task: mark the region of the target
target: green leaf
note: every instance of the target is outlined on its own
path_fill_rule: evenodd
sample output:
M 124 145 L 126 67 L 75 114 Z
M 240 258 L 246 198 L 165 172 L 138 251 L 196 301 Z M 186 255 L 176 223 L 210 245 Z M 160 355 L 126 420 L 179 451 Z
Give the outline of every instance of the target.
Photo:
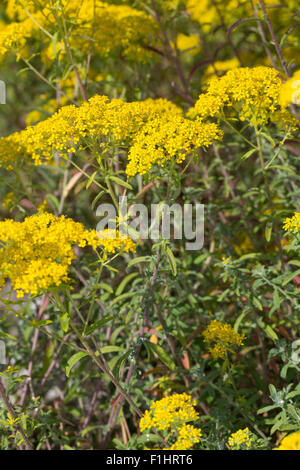
M 274 330 L 268 325 L 266 325 L 264 329 L 265 332 L 268 337 L 274 341 L 278 340 L 279 339 L 278 336 Z
M 128 298 L 133 296 L 137 294 L 137 292 L 127 292 L 129 293 L 125 293 L 119 296 L 112 300 L 111 304 L 110 302 L 110 307 L 111 307 L 116 303 L 120 301 Z
M 270 168 L 276 168 L 284 170 L 288 172 L 289 172 L 295 176 L 297 176 L 296 172 L 295 172 L 289 168 L 285 166 L 281 165 L 272 165 L 268 168 L 272 169 Z
M 257 151 L 256 147 L 255 149 L 252 149 L 245 153 L 239 160 L 239 162 L 241 162 L 249 158 L 253 153 Z
M 100 350 L 102 354 L 105 354 L 115 352 L 119 352 L 124 351 L 124 348 L 122 348 L 118 346 L 110 345 L 109 345 L 102 347 Z
M 69 313 L 67 312 L 60 316 L 60 323 L 62 330 L 66 333 L 67 333 L 69 329 L 70 317 Z
M 129 356 L 130 355 L 132 351 L 130 350 L 129 350 L 124 353 L 124 354 L 119 357 L 117 361 L 113 367 L 113 371 L 114 375 L 118 378 L 120 377 L 120 370 L 122 365 Z
M 104 193 L 105 195 L 105 191 L 103 190 L 101 191 L 100 191 L 98 195 L 93 199 L 91 206 L 91 207 L 93 211 L 97 202 L 102 196 Z
M 140 256 L 142 257 L 137 257 L 128 262 L 127 269 L 126 268 L 127 272 L 129 268 L 134 265 L 143 262 L 149 262 L 151 261 L 151 257 L 149 256 Z
M 282 368 L 280 372 L 280 376 L 284 379 L 286 379 L 286 377 L 288 370 L 291 366 L 291 364 L 287 363 L 289 364 L 285 364 Z
M 88 189 L 90 187 L 94 180 L 97 174 L 97 171 L 95 171 L 89 178 L 89 179 L 86 184 L 86 189 Z
M 108 316 L 104 318 L 95 322 L 89 326 L 88 327 L 85 332 L 84 336 L 87 336 L 94 332 L 94 331 L 102 326 L 108 322 L 113 319 L 113 316 Z
M 273 224 L 272 222 L 268 222 L 266 225 L 265 232 L 265 237 L 267 242 L 270 242 L 272 232 Z
M 103 425 L 95 425 L 93 426 L 89 426 L 85 428 L 81 431 L 81 436 L 83 437 L 88 433 L 91 431 L 98 429 Z
M 31 325 L 35 327 L 39 327 L 50 324 L 53 322 L 50 320 L 39 320 L 41 321 L 32 320 Z
M 257 413 L 257 414 L 261 414 L 272 410 L 279 407 L 277 406 L 279 405 L 271 405 L 264 407 L 258 410 Z
M 239 327 L 241 322 L 243 319 L 249 312 L 250 311 L 246 310 L 242 312 L 237 319 L 234 324 L 234 327 L 233 328 L 235 332 L 238 332 Z
M 255 306 L 256 307 L 261 311 L 263 310 L 263 307 L 260 301 L 255 297 L 254 296 L 252 300 L 253 302 L 253 303 Z
M 165 249 L 169 263 L 172 270 L 173 275 L 175 276 L 177 275 L 177 271 L 176 260 L 170 248 L 169 247 L 165 247 L 167 248 Z
M 149 342 L 147 342 L 147 346 L 154 352 L 156 353 L 159 358 L 170 370 L 174 371 L 177 369 L 176 365 L 169 355 L 162 347 L 157 344 Z
M 161 442 L 161 437 L 155 434 L 149 433 L 145 433 L 145 434 L 138 437 L 137 442 L 139 444 L 141 444 L 145 445 L 147 442 L 151 442 L 156 443 Z
M 293 265 L 300 267 L 300 261 L 298 260 L 291 260 L 287 263 Z
M 131 190 L 133 189 L 131 185 L 127 182 L 124 181 L 120 178 L 113 175 L 109 177 L 111 180 L 124 187 Z
M 84 357 L 88 356 L 88 353 L 81 351 L 80 351 L 71 356 L 72 357 L 68 360 L 65 371 L 66 371 L 66 375 L 68 378 L 71 370 L 78 361 Z
M 53 206 L 56 211 L 59 211 L 60 202 L 59 201 L 53 194 L 48 194 L 47 193 L 46 198 Z
M 287 285 L 290 281 L 300 274 L 300 269 L 292 273 L 288 273 L 285 277 L 284 275 L 284 281 L 283 279 L 282 286 L 283 286 Z
M 15 341 L 17 341 L 17 338 L 12 335 L 8 334 L 9 333 L 0 332 L 0 337 L 5 338 L 11 339 Z
M 127 284 L 139 274 L 137 273 L 132 273 L 128 275 L 122 280 L 122 281 L 118 287 L 115 293 L 116 296 L 119 296 L 123 291 Z

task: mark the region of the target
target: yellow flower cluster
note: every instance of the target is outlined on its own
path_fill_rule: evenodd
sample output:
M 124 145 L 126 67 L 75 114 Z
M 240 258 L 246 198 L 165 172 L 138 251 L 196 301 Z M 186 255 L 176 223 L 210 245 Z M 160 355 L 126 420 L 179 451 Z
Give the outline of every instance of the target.
M 45 100 L 45 103 L 40 108 L 40 110 L 35 110 L 28 113 L 26 117 L 26 125 L 29 126 L 35 124 L 49 116 L 53 115 L 57 111 L 59 107 L 56 99 L 47 99 L 47 95 L 43 94 L 44 95 L 40 95 L 40 98 Z M 67 104 L 68 100 L 67 96 L 62 96 L 60 99 L 60 105 L 62 106 Z
M 201 147 L 207 148 L 214 139 L 219 141 L 222 137 L 222 132 L 215 123 L 204 123 L 198 119 L 192 121 L 183 117 L 181 109 L 167 100 L 163 99 L 149 99 L 139 102 L 127 103 L 120 99 L 114 99 L 109 101 L 107 97 L 97 95 L 78 107 L 73 105 L 61 107 L 53 116 L 8 137 L 0 139 L 0 162 L 3 167 L 9 169 L 20 160 L 33 160 L 35 165 L 39 165 L 44 162 L 50 162 L 55 154 L 66 157 L 70 154 L 82 150 L 86 145 L 95 144 L 95 139 L 100 138 L 104 144 L 108 140 L 118 143 L 125 143 L 130 147 L 129 160 L 126 171 L 128 176 L 133 176 L 138 173 L 143 174 L 149 171 L 154 163 L 161 166 L 174 157 L 177 163 L 181 163 L 187 155 Z
M 296 233 L 300 231 L 300 213 L 295 213 L 293 217 L 290 218 L 286 218 L 283 225 L 283 230 L 291 232 Z
M 289 435 L 284 438 L 281 442 L 279 446 L 276 450 L 300 450 L 300 432 L 296 432 L 294 433 Z
M 126 236 L 117 230 L 109 229 L 105 229 L 105 230 L 97 232 L 99 238 L 99 242 L 104 249 L 108 253 L 113 253 L 117 250 L 122 250 L 126 252 L 135 252 L 136 246 L 132 239 Z
M 176 441 L 172 446 L 168 448 L 164 448 L 163 450 L 190 450 L 193 446 L 195 444 L 199 442 L 202 435 L 201 429 L 193 427 L 192 425 L 184 424 L 179 428 L 178 433 L 178 437 Z
M 96 28 L 93 36 L 95 40 L 95 52 L 101 56 L 107 56 L 115 49 L 119 49 L 126 58 L 142 62 L 154 55 L 142 46 L 148 44 L 157 33 L 157 26 L 153 19 L 146 13 L 126 5 L 111 5 L 96 0 L 95 17 L 96 24 L 101 24 L 101 28 Z M 93 0 L 86 0 L 85 10 L 89 16 L 92 9 Z
M 2 203 L 3 207 L 4 207 L 10 210 L 11 209 L 13 208 L 16 202 L 16 198 L 14 193 L 12 192 L 8 192 L 4 197 Z
M 1 21 L 0 28 L 0 58 L 6 56 L 7 52 L 13 49 L 18 53 L 26 44 L 27 39 L 31 36 L 34 28 L 32 21 L 28 19 L 20 23 L 14 22 L 7 25 Z
M 121 51 L 124 57 L 142 61 L 152 55 L 142 46 L 148 43 L 151 38 L 155 36 L 157 26 L 152 18 L 144 12 L 126 5 L 115 5 L 97 0 L 61 0 L 59 5 L 52 1 L 44 1 L 42 9 L 40 2 L 34 0 L 26 1 L 9 0 L 5 14 L 12 20 L 19 20 L 16 22 L 4 25 L 0 34 L 0 56 L 7 52 L 17 40 L 21 40 L 23 46 L 29 37 L 39 37 L 42 30 L 55 32 L 57 27 L 57 20 L 72 23 L 72 33 L 69 40 L 70 47 L 86 51 L 92 46 L 98 56 L 107 56 L 113 51 Z M 53 60 L 53 48 L 49 46 L 49 42 L 44 42 L 46 53 L 40 56 L 46 60 Z M 58 48 L 64 52 L 65 48 L 62 44 L 58 44 Z M 94 26 L 100 24 L 101 28 Z
M 246 444 L 244 445 L 249 448 L 250 447 L 253 440 L 253 437 L 251 437 L 251 434 L 247 426 L 245 429 L 241 429 L 236 432 L 231 434 L 229 438 L 228 443 L 231 448 L 235 447 L 239 448 L 242 444 Z
M 299 70 L 295 72 L 293 76 L 284 83 L 281 89 L 280 96 L 280 103 L 283 108 L 285 108 L 292 104 L 300 105 L 300 70 Z
M 104 139 L 112 139 L 116 142 L 123 142 L 132 139 L 147 122 L 161 119 L 165 115 L 182 115 L 182 110 L 167 100 L 163 99 L 154 100 L 150 99 L 140 102 L 127 103 L 120 99 L 109 100 L 106 96 L 96 95 L 87 102 L 83 103 L 79 108 L 74 105 L 62 107 L 51 117 L 33 126 L 29 126 L 21 132 L 0 139 L 0 165 L 10 170 L 20 160 L 33 159 L 36 166 L 46 161 L 50 161 L 57 151 L 64 156 L 82 149 L 82 141 L 88 139 L 90 140 L 97 137 Z
M 101 240 L 95 230 L 87 231 L 83 225 L 63 216 L 57 217 L 49 213 L 40 213 L 26 218 L 22 223 L 11 220 L 0 221 L 0 239 L 1 243 L 0 254 L 0 285 L 4 285 L 5 279 L 10 278 L 13 287 L 17 292 L 18 297 L 23 297 L 25 293 L 36 295 L 42 290 L 48 289 L 54 286 L 58 286 L 62 283 L 68 281 L 68 268 L 75 257 L 73 245 L 84 247 L 88 245 L 95 249 L 100 246 L 111 252 L 121 248 L 127 251 L 134 248 L 132 241 L 126 240 Z
M 198 22 L 204 26 L 204 31 L 210 30 L 210 25 L 218 23 L 218 14 L 214 4 L 211 0 L 204 0 L 200 1 L 196 0 L 186 0 L 186 9 L 190 14 L 192 19 Z
M 223 77 L 212 79 L 210 82 L 206 93 L 200 95 L 198 100 L 195 105 L 189 112 L 190 117 L 196 115 L 204 118 L 222 115 L 226 108 L 236 113 L 241 121 L 247 120 L 252 125 L 263 125 L 270 119 L 275 111 L 281 110 L 279 100 L 282 83 L 277 71 L 273 68 L 262 66 L 252 68 L 244 67 L 236 68 L 227 72 Z
M 209 32 L 214 27 L 221 24 L 224 24 L 228 26 L 232 25 L 234 21 L 240 18 L 245 18 L 253 16 L 253 9 L 250 1 L 230 0 L 225 2 L 222 0 L 186 0 L 186 8 L 193 20 L 197 21 L 198 23 L 202 25 L 204 32 Z M 297 9 L 297 2 L 290 0 L 281 0 L 279 5 Z M 264 4 L 267 6 L 275 5 L 274 0 L 264 0 Z M 280 16 L 276 10 L 277 20 L 282 18 L 280 17 L 285 14 L 283 12 Z M 254 0 L 254 5 L 259 6 L 258 0 Z
M 126 172 L 129 176 L 133 176 L 138 173 L 145 174 L 151 169 L 152 165 L 157 164 L 163 167 L 165 163 L 175 157 L 177 163 L 181 163 L 185 159 L 187 155 L 201 147 L 207 147 L 211 145 L 214 139 L 221 140 L 222 136 L 222 131 L 214 123 L 204 123 L 199 120 L 191 121 L 179 116 L 168 117 L 164 120 L 153 120 L 143 127 L 141 131 L 134 139 L 128 155 L 129 163 L 127 166 Z
M 188 52 L 193 55 L 198 53 L 200 50 L 200 39 L 198 35 L 194 34 L 188 35 L 181 33 L 177 35 L 176 44 L 179 51 L 186 52 Z
M 240 63 L 238 59 L 235 56 L 234 58 L 222 61 L 216 61 L 207 67 L 205 71 L 204 80 L 208 81 L 212 79 L 214 77 L 219 76 L 228 71 L 239 67 Z
M 155 402 L 152 402 L 150 406 L 150 410 L 146 410 L 140 421 L 140 428 L 142 432 L 153 427 L 159 430 L 164 430 L 173 426 L 177 427 L 181 424 L 187 422 L 197 419 L 199 416 L 194 407 L 197 403 L 191 397 L 185 393 L 181 394 L 174 394 Z
M 4 168 L 8 170 L 12 170 L 16 167 L 20 166 L 24 163 L 30 163 L 30 153 L 27 153 L 27 151 L 21 144 L 20 138 L 22 133 L 15 132 L 9 136 L 0 138 L 0 167 Z
M 175 432 L 177 437 L 175 442 L 169 448 L 165 448 L 161 450 L 187 450 L 192 448 L 194 444 L 199 443 L 202 434 L 200 429 L 185 423 L 196 420 L 199 416 L 194 407 L 197 403 L 188 395 L 184 393 L 182 394 L 174 394 L 155 402 L 151 402 L 150 409 L 146 411 L 140 421 L 140 428 L 142 432 L 153 427 L 160 431 L 163 431 L 170 428 L 171 432 Z
M 232 349 L 233 346 L 242 346 L 245 336 L 235 332 L 233 328 L 229 324 L 223 323 L 217 320 L 213 320 L 203 332 L 204 340 L 205 343 L 211 343 L 212 345 L 209 349 L 214 359 L 223 358 L 225 357 L 227 351 L 234 352 Z

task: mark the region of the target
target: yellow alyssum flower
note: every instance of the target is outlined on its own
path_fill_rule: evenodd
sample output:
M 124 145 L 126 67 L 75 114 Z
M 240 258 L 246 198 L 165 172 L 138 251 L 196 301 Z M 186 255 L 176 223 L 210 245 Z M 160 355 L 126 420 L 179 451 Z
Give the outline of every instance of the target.
M 134 252 L 136 251 L 136 246 L 132 239 L 128 237 L 123 234 L 118 230 L 108 229 L 104 229 L 106 230 L 96 232 L 99 238 L 99 243 L 104 249 L 108 253 L 113 253 L 117 250 L 122 250 L 128 253 L 129 251 Z
M 156 428 L 158 430 L 164 430 L 170 427 L 177 427 L 186 422 L 192 421 L 198 418 L 199 414 L 195 409 L 196 402 L 190 396 L 185 393 L 181 394 L 174 394 L 152 403 L 151 402 L 150 409 L 145 411 L 144 415 L 140 421 L 140 427 L 141 431 L 152 428 Z
M 82 224 L 64 216 L 56 217 L 49 213 L 41 213 L 28 217 L 22 222 L 18 222 L 8 219 L 0 223 L 0 239 L 1 243 L 0 254 L 0 287 L 8 277 L 11 281 L 12 285 L 17 292 L 18 297 L 23 297 L 25 293 L 36 295 L 40 292 L 69 281 L 68 272 L 70 264 L 76 258 L 73 248 L 74 244 L 80 247 L 90 246 L 95 250 L 100 247 L 109 252 L 115 252 L 118 248 L 125 251 L 134 250 L 134 245 L 132 241 L 127 239 L 121 240 L 116 239 L 102 240 L 95 230 L 87 231 Z
M 0 167 L 8 170 L 9 171 L 14 169 L 15 167 L 22 166 L 24 162 L 29 163 L 30 161 L 30 153 L 28 154 L 26 149 L 22 146 L 20 141 L 21 133 L 16 132 L 8 136 L 0 138 Z
M 289 106 L 291 104 L 300 105 L 300 70 L 299 70 L 294 73 L 292 77 L 287 80 L 282 86 L 280 93 L 280 102 L 281 106 L 285 108 Z
M 206 68 L 204 76 L 204 81 L 208 81 L 217 76 L 219 76 L 230 70 L 237 68 L 241 65 L 240 64 L 239 60 L 235 57 L 234 58 L 225 60 L 223 61 L 216 61 L 211 64 Z
M 32 126 L 28 126 L 25 130 L 0 139 L 0 165 L 5 168 L 10 169 L 14 166 L 24 161 L 30 164 L 30 159 L 36 165 L 51 161 L 56 153 L 66 158 L 70 154 L 81 150 L 86 144 L 94 141 L 98 138 L 105 142 L 110 141 L 130 144 L 133 139 L 145 125 L 151 121 L 158 122 L 167 115 L 182 116 L 182 110 L 166 99 L 148 99 L 144 101 L 128 103 L 120 99 L 109 100 L 107 96 L 96 95 L 78 107 L 72 105 L 64 106 L 49 118 Z
M 225 75 L 219 78 L 212 79 L 209 83 L 207 92 L 200 95 L 194 107 L 190 109 L 188 115 L 193 116 L 197 115 L 204 118 L 220 116 L 228 109 L 237 113 L 241 122 L 246 120 L 252 125 L 263 125 L 269 120 L 276 111 L 281 110 L 279 100 L 281 90 L 282 86 L 282 82 L 276 70 L 270 67 L 259 66 L 253 68 L 241 67 L 228 71 Z
M 164 448 L 163 450 L 191 450 L 194 444 L 199 443 L 202 435 L 201 429 L 188 424 L 183 424 L 178 430 L 178 436 L 176 442 L 172 446 L 168 448 Z
M 294 213 L 293 217 L 289 218 L 286 218 L 283 225 L 283 229 L 286 231 L 294 233 L 298 233 L 300 230 L 300 213 Z
M 11 209 L 13 208 L 17 200 L 15 194 L 12 192 L 8 192 L 4 197 L 2 203 L 3 207 L 4 207 L 10 210 Z
M 285 437 L 281 442 L 279 446 L 276 450 L 300 450 L 300 432 L 295 432 Z
M 247 426 L 246 428 L 238 430 L 237 432 L 231 434 L 230 438 L 229 436 L 228 444 L 231 448 L 235 447 L 239 448 L 244 444 L 245 446 L 249 448 L 250 447 L 253 440 L 253 437 L 251 437 L 251 434 Z
M 4 57 L 10 50 L 20 51 L 26 44 L 26 40 L 30 37 L 34 28 L 33 22 L 29 19 L 22 22 L 14 22 L 6 25 L 2 23 L 0 33 L 0 58 Z
M 174 158 L 177 163 L 184 161 L 187 155 L 202 147 L 206 148 L 212 144 L 213 140 L 221 140 L 223 134 L 216 124 L 210 123 L 204 123 L 199 120 L 192 121 L 180 116 L 171 116 L 164 119 L 151 121 L 141 129 L 134 139 L 128 155 L 129 162 L 126 169 L 127 176 L 133 176 L 138 173 L 141 174 L 146 174 L 151 168 L 155 164 L 163 167 L 168 161 Z
M 40 34 L 41 28 L 54 33 L 57 27 L 57 17 L 59 21 L 66 20 L 73 25 L 72 34 L 69 41 L 71 47 L 86 53 L 92 45 L 96 55 L 102 57 L 107 57 L 113 52 L 121 50 L 124 57 L 135 60 L 144 61 L 153 56 L 152 52 L 143 47 L 157 32 L 157 25 L 151 16 L 140 10 L 127 5 L 116 5 L 98 0 L 61 0 L 58 8 L 54 1 L 44 1 L 41 9 L 40 2 L 21 0 L 17 2 L 10 0 L 7 6 L 6 13 L 10 19 L 20 21 L 6 26 L 3 31 L 3 35 L 0 34 L 0 54 L 8 51 L 16 40 L 22 40 L 22 46 L 29 37 L 36 37 Z M 54 59 L 53 50 L 47 42 L 46 52 L 40 56 L 47 63 Z M 57 45 L 65 55 L 65 47 L 59 44 Z M 101 28 L 94 28 L 94 24 L 101 24 Z M 26 10 L 30 14 L 31 18 L 27 15 Z M 25 32 L 22 38 L 21 32 Z
M 217 320 L 213 320 L 203 332 L 204 340 L 205 343 L 211 343 L 212 345 L 209 349 L 214 359 L 223 358 L 226 356 L 227 351 L 234 352 L 232 349 L 235 346 L 242 346 L 245 336 L 238 333 L 234 331 L 230 324 L 224 323 Z
M 181 33 L 177 35 L 176 44 L 179 51 L 186 52 L 187 52 L 193 55 L 198 53 L 200 50 L 200 39 L 198 35 L 194 34 L 188 35 Z

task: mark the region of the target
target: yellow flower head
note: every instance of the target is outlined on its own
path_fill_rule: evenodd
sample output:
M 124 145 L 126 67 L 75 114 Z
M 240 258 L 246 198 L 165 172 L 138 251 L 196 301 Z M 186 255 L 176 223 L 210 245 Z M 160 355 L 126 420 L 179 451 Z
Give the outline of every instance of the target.
M 114 252 L 118 249 L 124 249 L 125 251 L 134 250 L 135 244 L 129 239 L 101 239 L 95 230 L 89 231 L 81 224 L 63 216 L 57 217 L 47 212 L 39 212 L 38 214 L 28 217 L 22 222 L 16 222 L 12 220 L 6 220 L 0 223 L 0 239 L 2 247 L 0 251 L 0 286 L 4 284 L 6 278 L 10 278 L 13 288 L 17 291 L 18 297 L 23 297 L 25 293 L 36 295 L 40 292 L 68 281 L 68 272 L 71 262 L 76 257 L 73 248 L 74 244 L 80 247 L 91 246 L 94 250 L 101 246 L 105 251 Z
M 277 71 L 270 67 L 258 66 L 253 68 L 243 67 L 235 68 L 229 71 L 223 76 L 219 78 L 214 78 L 210 82 L 206 93 L 200 95 L 198 100 L 195 105 L 189 112 L 190 117 L 197 115 L 203 118 L 219 116 L 227 109 L 233 110 L 237 113 L 241 121 L 248 121 L 252 125 L 263 125 L 270 119 L 275 111 L 280 110 L 280 106 L 279 99 L 282 86 L 282 83 Z
M 296 71 L 293 76 L 284 83 L 281 89 L 280 96 L 280 102 L 281 106 L 285 108 L 292 104 L 300 105 L 300 70 Z
M 178 437 L 175 443 L 169 448 L 165 448 L 162 450 L 188 450 L 192 449 L 193 445 L 199 442 L 202 435 L 201 429 L 188 424 L 184 424 L 179 428 L 178 433 Z
M 300 213 L 295 213 L 293 217 L 290 218 L 286 218 L 283 225 L 283 229 L 286 231 L 294 233 L 298 233 L 300 230 Z
M 140 421 L 140 427 L 141 431 L 152 428 L 156 428 L 158 430 L 164 430 L 170 427 L 177 427 L 184 423 L 197 419 L 199 415 L 198 414 L 194 407 L 197 403 L 188 395 L 184 393 L 182 394 L 174 394 L 155 402 L 152 402 L 150 406 L 150 410 L 146 410 Z
M 213 320 L 203 332 L 204 342 L 211 343 L 210 351 L 214 359 L 223 358 L 225 357 L 227 351 L 235 352 L 232 350 L 233 346 L 239 346 L 243 345 L 244 335 L 239 335 L 241 334 L 235 332 L 231 325 L 215 320 Z
M 247 427 L 245 429 L 241 429 L 236 432 L 231 434 L 229 438 L 228 443 L 231 448 L 236 447 L 240 448 L 239 447 L 243 444 L 247 447 L 249 448 L 250 447 L 253 440 L 253 437 L 251 437 L 251 433 Z
M 284 438 L 281 442 L 279 446 L 276 450 L 300 450 L 300 432 L 296 432 L 294 433 L 289 435 Z

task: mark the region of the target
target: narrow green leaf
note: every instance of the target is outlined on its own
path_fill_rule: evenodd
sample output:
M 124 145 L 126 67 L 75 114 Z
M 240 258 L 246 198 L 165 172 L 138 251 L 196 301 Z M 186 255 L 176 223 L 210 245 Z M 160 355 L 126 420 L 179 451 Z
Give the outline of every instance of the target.
M 68 378 L 71 370 L 78 361 L 84 357 L 88 356 L 88 353 L 81 351 L 76 353 L 68 360 L 66 368 L 66 375 Z
M 118 287 L 115 293 L 116 296 L 118 296 L 123 293 L 124 290 L 127 284 L 139 274 L 137 273 L 132 273 L 128 275 L 122 280 L 122 281 Z
M 127 270 L 132 266 L 139 263 L 144 262 L 149 262 L 151 261 L 151 257 L 149 256 L 142 256 L 140 257 L 135 258 L 131 260 L 130 260 L 127 266 Z
M 241 162 L 249 158 L 253 153 L 257 151 L 257 149 L 252 149 L 250 150 L 243 155 L 239 160 L 239 162 Z
M 126 188 L 131 190 L 133 189 L 131 185 L 127 182 L 124 181 L 120 178 L 113 175 L 109 177 L 109 178 L 118 184 Z
M 104 325 L 108 322 L 113 319 L 113 316 L 108 316 L 104 318 L 95 322 L 92 324 L 86 329 L 85 336 L 87 336 L 94 332 L 97 329 Z
M 292 273 L 287 274 L 284 278 L 283 283 L 282 281 L 282 286 L 283 286 L 287 285 L 290 281 L 300 274 L 300 269 Z
M 68 312 L 67 312 L 60 316 L 60 324 L 62 329 L 66 334 L 69 329 L 70 317 L 70 316 Z
M 124 351 L 124 348 L 122 348 L 118 346 L 110 345 L 109 345 L 102 347 L 100 350 L 102 354 L 105 354 L 115 352 L 119 352 Z
M 93 211 L 97 202 L 102 196 L 104 193 L 105 195 L 105 191 L 103 190 L 101 191 L 100 191 L 98 195 L 94 198 L 91 204 L 91 207 Z
M 147 346 L 154 352 L 156 353 L 159 358 L 170 370 L 174 371 L 177 369 L 176 365 L 169 355 L 162 347 L 157 344 L 149 342 L 147 342 Z
M 90 187 L 94 180 L 97 174 L 97 171 L 95 171 L 89 178 L 89 179 L 86 184 L 86 189 L 88 189 Z
M 177 275 L 177 271 L 176 260 L 170 248 L 168 247 L 166 247 L 166 252 L 169 263 L 172 270 L 173 275 L 175 276 Z
M 266 225 L 265 230 L 265 237 L 267 242 L 270 242 L 272 232 L 273 224 L 272 222 L 268 222 Z

